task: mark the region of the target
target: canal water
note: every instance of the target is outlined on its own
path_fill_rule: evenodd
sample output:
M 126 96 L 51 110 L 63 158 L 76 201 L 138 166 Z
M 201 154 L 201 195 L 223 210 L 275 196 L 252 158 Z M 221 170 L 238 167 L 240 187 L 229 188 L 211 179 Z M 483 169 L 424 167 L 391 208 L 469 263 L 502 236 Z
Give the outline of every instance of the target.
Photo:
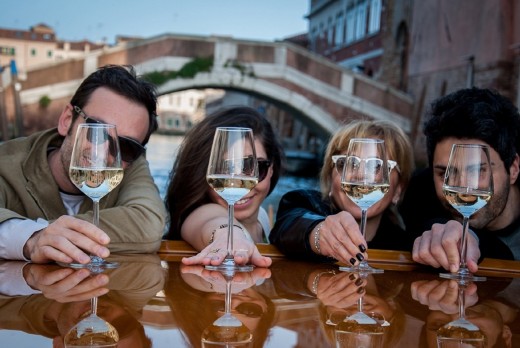
M 155 182 L 159 189 L 162 198 L 164 199 L 169 179 L 170 172 L 172 168 L 178 148 L 183 139 L 183 136 L 153 134 L 147 146 L 147 158 L 150 164 L 151 172 Z M 302 177 L 286 175 L 281 177 L 273 192 L 267 197 L 263 204 L 264 208 L 275 216 L 279 201 L 283 194 L 289 191 L 297 189 L 319 189 L 319 183 L 316 178 Z

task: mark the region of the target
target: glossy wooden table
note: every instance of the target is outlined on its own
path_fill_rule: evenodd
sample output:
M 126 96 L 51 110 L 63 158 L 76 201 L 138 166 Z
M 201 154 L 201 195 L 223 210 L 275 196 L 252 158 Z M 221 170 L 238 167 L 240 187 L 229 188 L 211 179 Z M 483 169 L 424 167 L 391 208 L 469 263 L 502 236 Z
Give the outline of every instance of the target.
M 309 263 L 286 259 L 271 245 L 259 245 L 261 253 L 273 257 L 273 265 L 268 269 L 256 268 L 252 273 L 239 273 L 231 281 L 231 311 L 252 335 L 252 341 L 243 347 L 317 347 L 354 346 L 346 341 L 356 338 L 344 330 L 344 318 L 356 311 L 357 300 L 362 296 L 365 311 L 374 313 L 380 324 L 384 322 L 381 347 L 436 347 L 437 329 L 457 316 L 457 284 L 439 278 L 437 271 L 417 265 L 411 259 L 409 253 L 401 252 L 369 250 L 370 264 L 378 268 L 385 269 L 385 273 L 362 278 L 338 270 L 338 265 Z M 117 255 L 112 257 L 121 263 L 120 268 L 107 272 L 109 293 L 99 297 L 99 314 L 116 327 L 120 335 L 120 347 L 210 347 L 200 342 L 210 325 L 224 313 L 224 293 L 226 281 L 220 273 L 207 271 L 201 267 L 183 267 L 180 262 L 183 256 L 193 255 L 194 251 L 184 242 L 164 242 L 158 255 Z M 1 295 L 0 300 L 0 341 L 3 347 L 54 347 L 60 347 L 64 334 L 89 308 L 88 291 L 97 291 L 99 285 L 83 282 L 76 286 L 78 273 L 63 275 L 64 270 L 56 265 L 29 265 L 30 278 L 43 293 L 15 296 Z M 480 266 L 479 274 L 487 276 L 489 280 L 468 286 L 465 291 L 466 314 L 486 335 L 488 347 L 497 341 L 520 347 L 520 316 L 518 310 L 520 291 L 520 262 L 484 260 Z M 75 297 L 85 297 L 84 301 L 72 301 Z M 16 263 L 4 262 L 6 269 Z M 356 335 L 365 339 L 376 336 Z M 92 283 L 98 278 L 87 278 Z

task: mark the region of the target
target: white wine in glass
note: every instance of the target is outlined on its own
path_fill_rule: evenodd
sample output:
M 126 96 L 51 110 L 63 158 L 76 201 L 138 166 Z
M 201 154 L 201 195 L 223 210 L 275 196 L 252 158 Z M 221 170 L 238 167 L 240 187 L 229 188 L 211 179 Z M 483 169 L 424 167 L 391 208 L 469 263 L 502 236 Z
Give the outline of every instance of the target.
M 477 326 L 465 318 L 465 299 L 464 292 L 469 282 L 461 280 L 457 282 L 458 286 L 458 318 L 444 325 L 437 330 L 437 345 L 439 348 L 462 347 L 482 348 L 486 347 L 486 337 L 483 331 Z
M 234 213 L 234 204 L 239 200 L 250 192 L 258 183 L 258 168 L 254 142 L 253 132 L 250 128 L 230 127 L 220 127 L 216 129 L 213 142 L 206 176 L 208 184 L 214 189 L 216 193 L 224 199 L 228 205 L 228 223 L 227 254 L 222 264 L 215 266 L 209 265 L 205 267 L 212 270 L 226 271 L 227 272 L 231 270 L 240 271 L 252 271 L 253 265 L 237 265 L 234 260 L 233 237 Z
M 360 229 L 364 239 L 367 219 L 367 210 L 373 205 L 383 198 L 389 189 L 389 171 L 384 142 L 382 139 L 354 138 L 350 140 L 342 175 L 341 178 L 341 185 L 343 190 L 346 194 L 361 210 L 361 218 Z M 383 273 L 383 269 L 376 269 L 371 267 L 366 260 L 362 260 L 358 265 L 342 267 L 339 270 L 352 272 L 375 273 Z
M 93 201 L 93 221 L 94 225 L 99 226 L 99 200 L 115 188 L 122 180 L 124 175 L 117 133 L 115 125 L 97 123 L 93 124 L 84 123 L 79 125 L 77 129 L 69 170 L 69 176 L 74 185 Z M 114 262 L 108 262 L 97 256 L 91 254 L 91 260 L 88 264 L 74 263 L 69 264 L 68 267 L 79 268 L 90 268 L 97 272 L 97 268 L 114 268 L 119 265 Z
M 201 339 L 202 347 L 224 346 L 225 347 L 249 347 L 249 345 L 253 339 L 253 335 L 246 325 L 245 325 L 235 316 L 231 312 L 232 283 L 234 272 L 223 272 L 222 273 L 226 280 L 225 299 L 225 307 L 224 314 L 215 321 L 203 331 Z
M 459 270 L 455 273 L 441 273 L 440 276 L 444 278 L 465 281 L 482 281 L 486 279 L 485 277 L 474 276 L 469 270 L 466 263 L 467 245 L 467 236 L 470 217 L 487 204 L 493 195 L 493 178 L 488 146 L 477 144 L 454 144 L 452 148 L 447 168 L 446 169 L 443 190 L 445 197 L 451 206 L 459 212 L 463 218 L 462 224 L 463 228 L 460 246 L 460 259 Z
M 66 348 L 73 347 L 79 348 L 82 347 L 93 347 L 116 348 L 119 340 L 119 335 L 115 327 L 97 315 L 97 305 L 98 297 L 91 298 L 91 310 L 90 314 L 81 320 L 73 327 L 69 331 L 64 338 L 64 344 Z

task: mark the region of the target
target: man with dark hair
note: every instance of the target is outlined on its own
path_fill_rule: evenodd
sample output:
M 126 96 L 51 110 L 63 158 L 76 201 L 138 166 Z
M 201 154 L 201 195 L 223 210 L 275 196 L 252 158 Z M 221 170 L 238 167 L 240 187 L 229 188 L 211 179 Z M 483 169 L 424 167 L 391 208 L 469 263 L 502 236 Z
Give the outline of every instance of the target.
M 401 212 L 408 230 L 420 236 L 414 242 L 413 257 L 415 261 L 455 272 L 459 269 L 459 247 L 462 234 L 461 215 L 451 207 L 444 197 L 442 187 L 452 145 L 456 143 L 475 143 L 489 146 L 493 173 L 494 193 L 489 203 L 471 217 L 467 248 L 467 265 L 471 272 L 476 272 L 478 260 L 487 257 L 520 260 L 520 192 L 517 179 L 520 171 L 520 116 L 516 107 L 505 97 L 489 89 L 472 88 L 460 90 L 438 99 L 432 103 L 430 119 L 426 122 L 424 132 L 426 136 L 429 168 L 413 178 L 401 207 Z
M 159 248 L 165 222 L 165 209 L 150 173 L 144 147 L 153 131 L 157 129 L 156 110 L 157 98 L 154 86 L 137 77 L 132 67 L 109 65 L 99 69 L 85 79 L 60 115 L 57 128 L 36 133 L 28 137 L 11 140 L 0 145 L 0 258 L 26 260 L 38 263 L 56 261 L 67 263 L 74 261 L 86 264 L 90 259 L 88 253 L 106 258 L 111 251 L 120 252 L 154 252 Z M 100 228 L 92 224 L 92 201 L 82 194 L 69 178 L 68 173 L 76 128 L 81 123 L 108 123 L 116 125 L 121 149 L 124 171 L 123 181 L 100 202 Z

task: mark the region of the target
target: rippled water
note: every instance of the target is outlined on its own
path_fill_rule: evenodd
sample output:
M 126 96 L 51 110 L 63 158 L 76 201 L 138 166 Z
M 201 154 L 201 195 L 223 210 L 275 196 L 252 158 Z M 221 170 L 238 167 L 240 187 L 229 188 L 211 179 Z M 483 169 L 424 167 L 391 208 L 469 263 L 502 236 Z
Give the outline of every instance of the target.
M 156 184 L 160 191 L 162 199 L 164 198 L 168 183 L 170 173 L 178 148 L 182 141 L 183 136 L 176 136 L 153 134 L 147 146 L 147 158 L 150 164 L 150 168 Z M 279 200 L 284 193 L 296 189 L 303 189 L 310 188 L 319 189 L 318 182 L 315 178 L 311 178 L 288 176 L 282 176 L 276 187 L 271 194 L 264 202 L 263 206 L 266 210 L 272 209 L 274 215 L 277 209 Z

